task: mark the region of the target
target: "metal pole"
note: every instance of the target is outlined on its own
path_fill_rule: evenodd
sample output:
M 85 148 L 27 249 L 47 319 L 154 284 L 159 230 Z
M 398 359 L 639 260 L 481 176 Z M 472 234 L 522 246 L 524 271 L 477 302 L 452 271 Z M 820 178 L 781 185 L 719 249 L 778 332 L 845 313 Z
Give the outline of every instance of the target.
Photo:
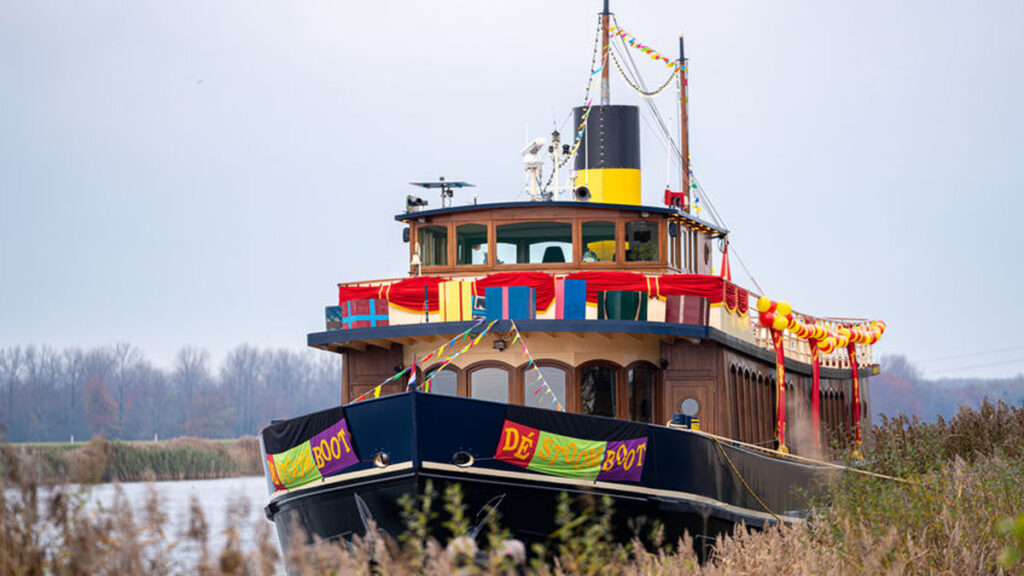
M 679 58 L 678 63 L 680 68 L 679 77 L 680 112 L 680 143 L 681 165 L 681 184 L 686 196 L 686 212 L 691 214 L 692 196 L 690 186 L 690 168 L 688 134 L 688 117 L 687 72 L 684 48 L 684 39 L 681 33 L 679 39 Z

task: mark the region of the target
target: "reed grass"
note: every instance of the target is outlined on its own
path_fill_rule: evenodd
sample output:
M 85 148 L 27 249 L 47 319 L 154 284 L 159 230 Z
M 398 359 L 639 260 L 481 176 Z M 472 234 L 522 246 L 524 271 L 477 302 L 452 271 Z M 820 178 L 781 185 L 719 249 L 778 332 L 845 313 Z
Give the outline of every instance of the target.
M 250 436 L 231 441 L 179 438 L 155 442 L 109 441 L 99 436 L 86 443 L 12 445 L 11 449 L 18 463 L 21 476 L 39 484 L 121 482 L 164 480 L 210 479 L 263 474 L 258 439 Z M 0 477 L 9 474 L 10 466 L 0 465 Z
M 262 519 L 250 527 L 242 519 L 250 504 L 236 502 L 219 550 L 211 546 L 208 525 L 196 501 L 179 536 L 162 532 L 168 516 L 154 496 L 137 515 L 122 503 L 98 512 L 86 512 L 79 497 L 62 486 L 40 491 L 31 474 L 22 474 L 23 455 L 0 445 L 0 464 L 6 473 L 0 481 L 0 574 L 277 574 L 286 563 L 292 572 L 306 574 L 368 574 L 466 575 L 470 574 L 607 575 L 972 574 L 1024 574 L 1024 464 L 1019 427 L 1022 409 L 993 404 L 976 411 L 964 410 L 948 422 L 925 424 L 901 417 L 885 420 L 874 431 L 875 444 L 858 466 L 912 480 L 910 484 L 853 474 L 839 475 L 821 498 L 808 522 L 751 532 L 739 526 L 731 536 L 718 538 L 707 561 L 699 564 L 691 539 L 662 543 L 657 527 L 627 543 L 614 541 L 611 509 L 606 500 L 562 498 L 554 512 L 558 527 L 545 544 L 527 550 L 504 530 L 497 515 L 487 518 L 488 527 L 478 539 L 471 538 L 460 491 L 452 487 L 440 495 L 431 490 L 402 502 L 408 530 L 400 541 L 389 540 L 375 531 L 349 542 L 295 542 L 287 558 L 282 558 L 270 526 Z M 158 469 L 174 475 L 184 468 L 147 455 L 122 456 L 111 443 L 95 442 L 87 462 L 110 460 L 131 462 L 131 470 Z M 255 535 L 255 546 L 243 550 L 241 535 L 247 531 Z M 445 537 L 437 541 L 428 526 L 444 525 Z M 179 459 L 202 462 L 201 457 L 190 454 Z M 121 470 L 108 462 L 98 469 Z

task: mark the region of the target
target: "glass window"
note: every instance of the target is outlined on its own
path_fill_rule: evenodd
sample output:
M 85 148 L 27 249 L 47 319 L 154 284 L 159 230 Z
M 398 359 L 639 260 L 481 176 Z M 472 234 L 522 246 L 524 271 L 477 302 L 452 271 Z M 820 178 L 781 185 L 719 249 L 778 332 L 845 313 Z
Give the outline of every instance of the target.
M 582 372 L 581 401 L 581 413 L 612 417 L 616 416 L 616 399 L 615 388 L 616 370 L 612 368 L 603 366 L 594 366 L 586 369 Z
M 456 227 L 457 265 L 483 265 L 488 264 L 488 233 L 486 225 L 478 224 L 463 224 Z
M 482 368 L 471 373 L 471 397 L 479 399 L 508 403 L 509 375 L 509 371 L 498 368 Z
M 430 372 L 430 393 L 452 396 L 458 396 L 457 373 L 451 370 L 444 369 L 440 370 L 434 370 Z
M 614 262 L 616 253 L 615 224 L 611 222 L 583 222 L 582 227 L 582 262 Z
M 496 232 L 498 264 L 555 263 L 572 262 L 572 225 L 568 223 L 546 222 L 525 222 L 498 226 Z
M 628 371 L 629 418 L 634 421 L 653 423 L 654 370 L 646 368 L 635 368 Z
M 524 397 L 526 406 L 553 409 L 557 409 L 558 402 L 564 405 L 566 399 L 565 395 L 566 383 L 566 371 L 560 368 L 547 366 L 541 366 L 538 371 L 552 393 L 546 393 L 537 370 L 527 370 L 524 376 Z
M 647 220 L 638 220 L 625 223 L 626 245 L 625 261 L 658 261 L 658 223 Z
M 422 266 L 444 266 L 448 264 L 447 256 L 448 240 L 448 231 L 446 227 L 440 226 L 424 226 L 418 229 L 418 240 Z

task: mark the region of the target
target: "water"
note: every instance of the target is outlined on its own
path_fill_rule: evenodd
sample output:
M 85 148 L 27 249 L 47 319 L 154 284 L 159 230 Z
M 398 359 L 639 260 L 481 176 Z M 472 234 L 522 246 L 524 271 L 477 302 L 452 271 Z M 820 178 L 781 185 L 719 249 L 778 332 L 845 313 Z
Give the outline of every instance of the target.
M 231 509 L 242 511 L 242 518 L 234 517 L 244 552 L 255 551 L 259 544 L 255 528 L 260 522 L 271 528 L 266 534 L 277 547 L 277 538 L 271 522 L 265 518 L 263 508 L 268 500 L 266 481 L 262 476 L 210 480 L 194 480 L 108 484 L 72 487 L 83 489 L 87 507 L 111 509 L 115 504 L 118 489 L 132 508 L 136 521 L 140 522 L 145 518 L 144 509 L 151 490 L 155 492 L 167 517 L 164 532 L 169 541 L 185 541 L 184 533 L 189 524 L 191 498 L 196 497 L 208 527 L 208 541 L 211 554 L 216 555 L 223 547 L 227 540 L 225 533 Z M 177 561 L 189 564 L 198 559 L 198 552 L 188 545 L 173 548 L 170 555 Z

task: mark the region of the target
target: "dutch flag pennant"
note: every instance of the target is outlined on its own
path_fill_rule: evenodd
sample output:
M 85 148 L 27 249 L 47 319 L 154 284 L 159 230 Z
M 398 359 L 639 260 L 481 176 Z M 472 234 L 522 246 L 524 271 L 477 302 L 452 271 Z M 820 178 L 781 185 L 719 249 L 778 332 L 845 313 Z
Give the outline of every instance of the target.
M 407 390 L 411 388 L 416 385 L 417 380 L 416 361 L 414 356 L 412 365 L 410 368 L 410 376 L 407 385 Z

